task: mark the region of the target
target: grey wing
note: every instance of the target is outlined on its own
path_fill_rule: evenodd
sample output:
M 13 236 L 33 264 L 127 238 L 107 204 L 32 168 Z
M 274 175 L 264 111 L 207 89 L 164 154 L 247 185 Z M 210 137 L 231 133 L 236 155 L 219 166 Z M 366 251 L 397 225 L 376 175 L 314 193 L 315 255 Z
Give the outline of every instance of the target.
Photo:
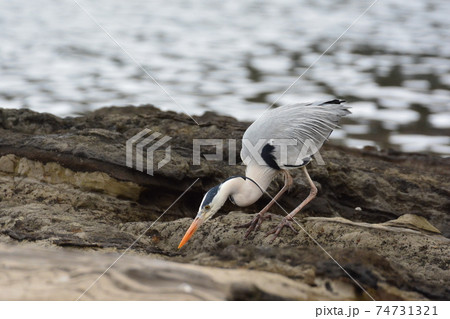
M 311 156 L 319 150 L 332 132 L 338 125 L 340 119 L 344 116 L 350 114 L 348 107 L 344 105 L 344 101 L 335 99 L 330 101 L 310 103 L 294 104 L 287 105 L 267 111 L 248 128 L 243 137 L 243 146 L 241 152 L 241 157 L 244 163 L 248 164 L 249 159 L 255 159 L 256 145 L 261 148 L 258 151 L 266 165 L 276 168 L 286 168 L 304 165 L 303 159 Z M 272 161 L 272 166 L 267 160 Z

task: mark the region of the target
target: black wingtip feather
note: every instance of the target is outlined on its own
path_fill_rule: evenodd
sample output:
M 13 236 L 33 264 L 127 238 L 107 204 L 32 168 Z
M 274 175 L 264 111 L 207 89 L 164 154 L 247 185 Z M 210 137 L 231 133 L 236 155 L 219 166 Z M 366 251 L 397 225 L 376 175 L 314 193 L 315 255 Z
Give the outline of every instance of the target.
M 338 99 L 333 99 L 335 100 L 331 100 L 320 104 L 322 107 L 322 105 L 331 104 L 341 104 L 346 102 L 346 101 Z

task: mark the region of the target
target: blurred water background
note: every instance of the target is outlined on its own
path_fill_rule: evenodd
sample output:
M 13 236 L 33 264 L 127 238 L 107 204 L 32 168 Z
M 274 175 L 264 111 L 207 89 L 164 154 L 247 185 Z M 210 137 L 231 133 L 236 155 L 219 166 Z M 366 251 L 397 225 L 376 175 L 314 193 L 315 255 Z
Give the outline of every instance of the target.
M 288 88 L 373 1 L 363 0 L 284 0 L 270 1 L 242 0 L 238 1 L 198 0 L 169 1 L 165 0 L 78 0 L 133 57 L 148 70 L 185 110 L 192 114 L 201 114 L 208 110 L 232 116 L 242 120 L 254 120 Z M 349 101 L 353 113 L 331 137 L 335 142 L 357 147 L 369 145 L 412 152 L 426 152 L 450 155 L 450 0 L 379 0 L 274 106 L 292 102 L 305 102 L 339 97 Z M 0 108 L 28 108 L 61 116 L 73 116 L 105 106 L 151 104 L 166 110 L 182 111 L 72 0 L 0 0 Z

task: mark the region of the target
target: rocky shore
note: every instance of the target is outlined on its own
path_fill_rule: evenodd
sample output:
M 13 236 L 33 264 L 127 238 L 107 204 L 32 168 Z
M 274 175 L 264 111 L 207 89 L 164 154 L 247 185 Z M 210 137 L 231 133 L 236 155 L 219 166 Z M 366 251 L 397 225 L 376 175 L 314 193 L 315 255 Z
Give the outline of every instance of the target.
M 60 300 L 90 299 L 109 300 L 361 300 L 450 300 L 450 160 L 436 156 L 369 149 L 357 150 L 326 144 L 320 153 L 327 165 L 310 164 L 309 171 L 319 190 L 319 195 L 297 218 L 299 234 L 286 230 L 271 244 L 264 234 L 278 223 L 285 213 L 274 207 L 272 220 L 263 223 L 261 231 L 244 240 L 244 230 L 232 227 L 248 221 L 270 198 L 264 197 L 257 204 L 242 210 L 228 203 L 216 217 L 204 224 L 187 245 L 178 251 L 177 245 L 195 215 L 204 192 L 231 175 L 242 175 L 244 171 L 238 155 L 229 150 L 228 139 L 240 140 L 248 124 L 210 113 L 195 118 L 199 125 L 184 114 L 162 111 L 152 106 L 105 108 L 77 118 L 62 118 L 26 110 L 0 109 L 0 286 L 0 299 L 17 300 L 55 299 Z M 170 136 L 171 160 L 151 176 L 126 165 L 126 141 L 145 128 Z M 194 166 L 192 140 L 203 138 L 224 139 L 224 161 L 203 161 Z M 295 185 L 279 203 L 288 211 L 308 195 L 308 187 L 300 171 L 293 174 Z M 84 294 L 86 289 L 125 251 L 124 256 Z M 273 195 L 283 184 L 280 176 L 268 190 Z M 154 154 L 156 160 L 165 157 L 165 149 L 159 149 Z M 201 147 L 202 154 L 214 153 L 214 147 Z M 231 156 L 239 165 L 227 165 Z M 183 197 L 177 198 L 193 184 Z

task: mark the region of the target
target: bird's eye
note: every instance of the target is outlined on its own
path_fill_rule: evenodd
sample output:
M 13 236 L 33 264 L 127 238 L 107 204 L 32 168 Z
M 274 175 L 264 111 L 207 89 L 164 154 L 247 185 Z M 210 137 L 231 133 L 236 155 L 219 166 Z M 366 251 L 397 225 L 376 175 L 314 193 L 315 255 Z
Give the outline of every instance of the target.
M 209 210 L 210 209 L 210 205 L 206 205 L 204 208 L 206 209 L 204 210 Z

